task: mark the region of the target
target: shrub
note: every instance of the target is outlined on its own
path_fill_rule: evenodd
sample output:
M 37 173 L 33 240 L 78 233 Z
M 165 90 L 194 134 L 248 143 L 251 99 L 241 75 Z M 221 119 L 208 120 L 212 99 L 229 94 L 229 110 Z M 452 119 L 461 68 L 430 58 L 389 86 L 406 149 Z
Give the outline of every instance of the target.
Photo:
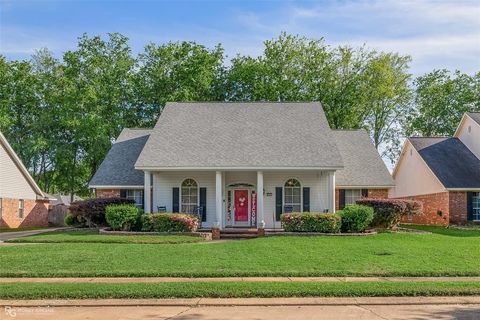
M 344 208 L 340 214 L 341 218 L 341 226 L 342 232 L 363 232 L 369 226 L 372 221 L 374 216 L 374 212 L 373 208 L 365 206 L 357 205 L 349 205 Z
M 337 233 L 340 231 L 341 223 L 341 219 L 338 214 L 320 213 L 290 213 L 286 214 L 281 214 L 281 222 L 283 227 L 285 231 L 290 232 L 309 232 L 332 233 Z
M 64 224 L 68 226 L 72 226 L 80 224 L 79 223 L 79 222 L 76 218 L 76 217 L 70 214 L 67 214 L 64 219 Z
M 143 231 L 168 232 L 193 232 L 197 230 L 198 226 L 198 219 L 196 216 L 184 214 L 172 213 L 159 213 L 155 214 L 147 214 L 143 215 Z
M 131 204 L 123 204 L 119 205 L 110 205 L 106 207 L 105 212 L 106 221 L 110 227 L 114 230 L 120 230 L 129 231 L 133 229 L 138 225 L 138 221 L 141 220 L 141 211 L 135 206 Z
M 110 205 L 127 204 L 132 204 L 135 202 L 132 200 L 121 198 L 95 198 L 91 199 L 73 202 L 70 206 L 70 214 L 76 217 L 79 222 L 84 224 L 90 227 L 95 226 L 99 226 L 106 225 L 105 214 L 105 208 Z
M 389 229 L 396 228 L 400 222 L 402 216 L 408 214 L 412 215 L 421 213 L 423 209 L 423 206 L 421 202 L 411 200 L 393 199 L 376 199 L 364 198 L 356 201 L 357 204 L 372 207 L 374 211 L 374 217 L 371 226 Z

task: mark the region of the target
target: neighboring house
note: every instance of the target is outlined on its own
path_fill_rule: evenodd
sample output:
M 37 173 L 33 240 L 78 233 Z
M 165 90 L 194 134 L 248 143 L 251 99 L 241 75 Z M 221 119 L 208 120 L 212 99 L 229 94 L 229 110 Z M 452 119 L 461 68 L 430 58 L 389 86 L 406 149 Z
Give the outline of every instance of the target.
M 428 224 L 462 224 L 472 221 L 480 221 L 480 113 L 466 113 L 462 119 L 453 137 L 412 137 L 406 140 L 401 155 L 393 173 L 396 187 L 391 192 L 391 197 L 413 199 L 422 201 L 424 205 L 424 215 L 404 219 L 405 222 Z
M 65 225 L 64 221 L 66 216 L 67 216 L 71 201 L 72 197 L 71 195 L 56 194 L 50 197 L 53 199 L 50 202 L 50 208 L 48 214 L 48 221 L 49 225 L 54 226 L 63 226 Z M 73 195 L 73 201 L 78 201 L 83 200 L 79 196 Z
M 207 103 L 167 103 L 154 129 L 124 129 L 90 182 L 90 188 L 95 190 L 97 197 L 121 196 L 132 199 L 148 213 L 161 211 L 172 212 L 198 213 L 202 215 L 202 226 L 207 228 L 217 225 L 221 228 L 233 226 L 280 228 L 280 214 L 286 212 L 312 211 L 319 212 L 334 212 L 340 203 L 340 193 L 344 193 L 344 203 L 349 203 L 361 195 L 362 189 L 367 189 L 370 196 L 387 196 L 387 191 L 393 184 L 386 168 L 367 134 L 361 131 L 335 131 L 330 129 L 320 103 Z M 342 181 L 336 200 L 336 175 Z
M 365 130 L 334 130 L 333 134 L 344 163 L 344 168 L 337 171 L 335 176 L 336 188 L 336 210 L 342 209 L 347 205 L 355 204 L 357 199 L 362 197 L 377 198 L 388 198 L 389 191 L 394 185 L 393 180 L 383 161 L 380 157 L 370 138 Z
M 48 214 L 49 198 L 42 192 L 5 138 L 0 131 L 0 227 L 8 227 L 13 228 L 29 226 L 48 226 Z

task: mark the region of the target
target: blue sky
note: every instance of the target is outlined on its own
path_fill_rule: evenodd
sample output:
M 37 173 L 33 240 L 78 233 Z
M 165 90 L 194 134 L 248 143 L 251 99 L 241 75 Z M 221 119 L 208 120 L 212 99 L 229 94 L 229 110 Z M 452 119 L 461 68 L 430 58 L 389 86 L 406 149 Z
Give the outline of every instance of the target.
M 86 32 L 91 35 L 104 35 L 109 32 L 119 32 L 129 37 L 134 52 L 139 53 L 147 42 L 161 43 L 172 40 L 192 40 L 211 47 L 221 42 L 227 55 L 231 57 L 238 53 L 242 54 L 257 55 L 261 53 L 263 41 L 278 36 L 281 31 L 316 38 L 324 37 L 327 44 L 359 46 L 363 44 L 378 50 L 399 52 L 412 55 L 412 74 L 419 75 L 436 68 L 458 69 L 469 74 L 480 70 L 480 1 L 431 1 L 425 0 L 393 1 L 215 1 L 82 1 L 0 0 L 0 53 L 11 59 L 28 58 L 37 48 L 46 47 L 59 57 L 67 50 L 75 48 L 77 37 Z

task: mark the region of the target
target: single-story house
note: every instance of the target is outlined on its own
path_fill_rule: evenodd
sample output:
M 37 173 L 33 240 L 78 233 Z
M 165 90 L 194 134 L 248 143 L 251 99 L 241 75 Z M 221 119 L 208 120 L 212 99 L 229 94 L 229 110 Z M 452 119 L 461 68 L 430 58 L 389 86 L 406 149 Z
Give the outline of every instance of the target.
M 49 198 L 38 186 L 4 136 L 0 131 L 0 227 L 7 227 L 14 228 L 30 226 L 48 226 L 48 216 Z
M 405 217 L 404 222 L 448 225 L 449 223 L 458 224 L 480 221 L 480 113 L 465 113 L 453 137 L 411 137 L 406 140 L 398 162 L 393 172 L 393 177 L 395 181 L 395 187 L 391 191 L 390 197 L 412 199 L 422 201 L 424 205 L 424 216 Z
M 167 103 L 154 129 L 123 129 L 89 184 L 98 197 L 118 196 L 133 199 L 146 213 L 163 211 L 172 212 L 199 213 L 202 217 L 202 227 L 209 228 L 215 226 L 222 228 L 234 226 L 280 228 L 280 215 L 285 212 L 322 212 L 331 213 L 363 196 L 386 197 L 393 184 L 393 180 L 366 132 L 360 130 L 344 131 L 331 130 L 320 103 L 268 103 L 264 102 L 248 103 L 203 102 L 199 103 Z

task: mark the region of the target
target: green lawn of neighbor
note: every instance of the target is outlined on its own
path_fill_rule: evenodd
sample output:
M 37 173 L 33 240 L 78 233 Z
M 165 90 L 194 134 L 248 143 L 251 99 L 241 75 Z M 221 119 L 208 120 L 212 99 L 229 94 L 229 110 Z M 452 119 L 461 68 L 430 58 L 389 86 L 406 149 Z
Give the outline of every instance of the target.
M 418 230 L 431 232 L 436 234 L 440 234 L 449 236 L 464 237 L 479 237 L 480 231 L 480 226 L 462 227 L 451 226 L 449 227 L 436 226 L 426 225 L 421 225 L 407 224 L 401 226 L 405 228 Z
M 50 243 L 30 245 L 16 245 L 0 246 L 0 277 L 27 277 L 148 276 L 217 277 L 234 276 L 480 276 L 480 232 L 456 232 L 450 233 L 419 234 L 415 233 L 383 233 L 371 236 L 325 237 L 271 237 L 246 240 L 176 244 L 70 243 Z
M 480 282 L 359 282 L 355 283 L 329 282 L 191 282 L 187 283 L 52 283 L 0 283 L 0 299 L 72 299 L 143 298 L 190 298 L 201 297 L 224 298 L 255 297 L 347 297 L 370 296 L 447 296 L 480 295 Z
M 86 230 L 62 231 L 56 231 L 19 238 L 9 240 L 5 242 L 26 243 L 115 243 L 154 244 L 166 244 L 191 243 L 203 241 L 203 238 L 198 237 L 175 235 L 137 235 L 133 236 L 115 235 L 108 235 L 98 234 L 98 230 L 94 230 L 84 229 Z

